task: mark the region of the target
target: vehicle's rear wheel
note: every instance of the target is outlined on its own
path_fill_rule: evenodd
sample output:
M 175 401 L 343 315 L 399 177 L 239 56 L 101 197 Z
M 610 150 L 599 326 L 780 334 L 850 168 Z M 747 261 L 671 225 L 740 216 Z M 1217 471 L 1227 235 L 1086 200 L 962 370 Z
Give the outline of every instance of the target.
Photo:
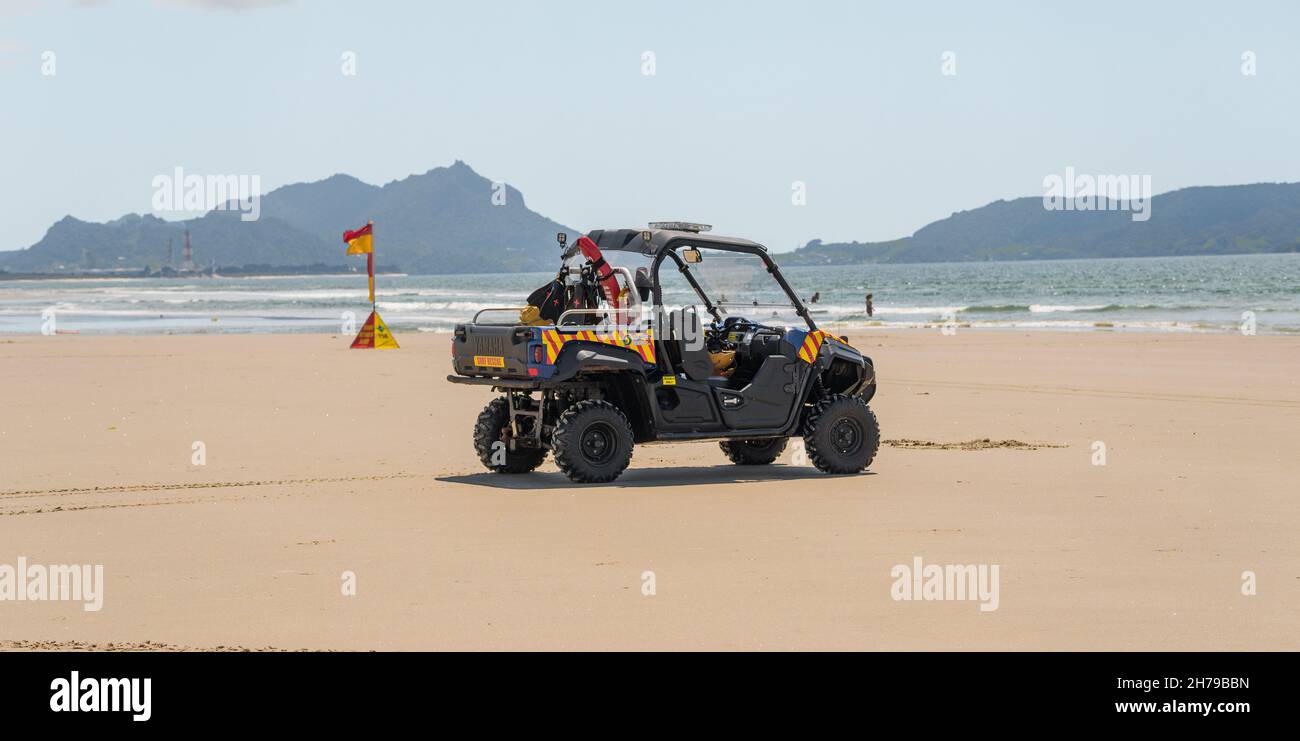
M 784 450 L 789 438 L 772 438 L 757 440 L 731 440 L 720 442 L 721 449 L 733 463 L 740 465 L 763 465 L 773 463 Z
M 630 463 L 633 447 L 633 433 L 626 417 L 619 408 L 608 402 L 597 400 L 584 400 L 574 405 L 561 414 L 552 435 L 552 449 L 557 466 L 572 480 L 579 483 L 603 483 L 616 479 Z
M 475 450 L 481 462 L 492 472 L 516 474 L 532 471 L 542 463 L 546 455 L 546 450 L 522 448 L 512 451 L 509 447 L 511 432 L 508 401 L 504 396 L 490 402 L 478 416 L 474 430 L 473 439 Z
M 869 466 L 878 450 L 880 442 L 880 432 L 877 419 L 864 400 L 834 393 L 816 404 L 809 414 L 805 426 L 804 442 L 809 459 L 819 470 L 829 473 L 844 474 L 861 472 Z

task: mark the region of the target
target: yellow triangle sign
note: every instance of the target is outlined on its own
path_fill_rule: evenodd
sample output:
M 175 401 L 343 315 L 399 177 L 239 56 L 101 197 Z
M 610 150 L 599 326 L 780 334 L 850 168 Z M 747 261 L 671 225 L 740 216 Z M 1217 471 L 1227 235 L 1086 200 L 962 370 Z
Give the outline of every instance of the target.
M 374 336 L 375 342 L 374 347 L 377 349 L 399 349 L 399 346 L 394 337 L 378 314 L 374 311 Z
M 372 311 L 351 345 L 351 349 L 399 349 L 399 345 L 377 312 Z

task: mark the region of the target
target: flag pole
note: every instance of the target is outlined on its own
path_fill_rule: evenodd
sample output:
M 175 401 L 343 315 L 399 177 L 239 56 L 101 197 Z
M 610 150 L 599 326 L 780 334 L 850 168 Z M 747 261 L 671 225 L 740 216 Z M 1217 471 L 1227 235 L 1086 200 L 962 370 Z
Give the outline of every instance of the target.
M 369 287 L 370 299 L 372 303 L 372 313 L 377 312 L 377 304 L 375 296 L 374 277 L 373 221 L 368 221 L 368 224 L 371 228 L 371 249 L 367 256 Z

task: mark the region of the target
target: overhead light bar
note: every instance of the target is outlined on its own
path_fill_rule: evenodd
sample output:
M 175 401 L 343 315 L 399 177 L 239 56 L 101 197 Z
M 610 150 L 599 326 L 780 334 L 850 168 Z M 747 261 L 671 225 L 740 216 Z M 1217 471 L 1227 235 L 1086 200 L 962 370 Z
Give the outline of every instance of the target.
M 712 229 L 712 225 L 680 221 L 668 221 L 664 222 L 651 222 L 647 225 L 652 229 L 671 230 L 698 233 L 707 232 Z

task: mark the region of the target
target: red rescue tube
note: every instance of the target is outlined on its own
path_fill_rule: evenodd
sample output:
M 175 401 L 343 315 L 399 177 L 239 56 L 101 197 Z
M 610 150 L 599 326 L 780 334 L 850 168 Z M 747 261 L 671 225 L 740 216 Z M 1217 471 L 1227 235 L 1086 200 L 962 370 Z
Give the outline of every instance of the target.
M 583 236 L 578 239 L 577 245 L 585 257 L 592 263 L 607 300 L 613 308 L 620 307 L 619 298 L 620 290 L 612 269 L 605 260 L 596 243 L 588 237 Z

